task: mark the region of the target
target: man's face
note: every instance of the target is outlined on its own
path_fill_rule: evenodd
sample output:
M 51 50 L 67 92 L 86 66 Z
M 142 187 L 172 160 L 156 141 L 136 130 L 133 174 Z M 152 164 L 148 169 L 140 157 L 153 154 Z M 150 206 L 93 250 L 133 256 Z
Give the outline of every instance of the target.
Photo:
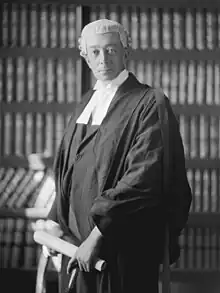
M 104 81 L 110 81 L 117 77 L 120 73 L 125 67 L 125 51 L 120 40 L 119 34 L 115 32 L 111 33 L 99 34 L 93 34 L 87 38 L 87 61 L 88 65 L 91 69 L 96 79 Z

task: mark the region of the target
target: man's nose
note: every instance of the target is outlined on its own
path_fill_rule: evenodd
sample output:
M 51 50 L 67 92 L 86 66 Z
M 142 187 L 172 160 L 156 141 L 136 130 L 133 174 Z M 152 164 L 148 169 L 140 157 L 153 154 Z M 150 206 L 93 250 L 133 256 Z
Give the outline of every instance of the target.
M 100 62 L 103 63 L 107 63 L 108 61 L 108 53 L 104 50 L 103 49 L 100 53 Z

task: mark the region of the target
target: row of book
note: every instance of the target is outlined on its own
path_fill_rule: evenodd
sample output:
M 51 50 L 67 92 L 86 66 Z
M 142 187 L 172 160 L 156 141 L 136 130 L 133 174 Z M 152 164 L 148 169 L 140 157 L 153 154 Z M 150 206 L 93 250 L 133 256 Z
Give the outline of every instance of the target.
M 27 269 L 36 268 L 38 264 L 39 256 L 41 251 L 41 247 L 35 244 L 33 238 L 33 231 L 30 223 L 23 220 L 3 219 L 5 220 L 0 220 L 0 231 L 1 235 L 0 242 L 0 268 L 23 268 Z M 217 231 L 211 228 L 187 228 L 184 232 L 180 239 L 181 252 L 179 261 L 172 267 L 181 269 L 204 270 L 209 269 L 216 270 L 220 270 L 220 238 Z
M 1 183 L 0 188 L 0 206 L 12 208 L 33 207 L 45 207 L 51 204 L 51 200 L 53 199 L 55 189 L 53 177 L 49 170 L 45 172 L 43 171 L 38 171 L 28 170 L 21 168 L 7 168 L 9 169 L 0 168 L 0 179 Z M 196 169 L 188 169 L 187 172 L 188 179 L 194 196 L 190 211 L 197 212 L 219 212 L 220 208 L 219 192 L 220 184 L 220 171 L 218 169 L 207 169 L 201 170 L 194 168 Z
M 51 203 L 54 199 L 54 195 L 55 189 L 54 180 L 51 173 L 49 169 L 45 171 L 39 170 L 35 170 L 20 168 L 0 168 L 0 182 L 1 180 L 0 189 L 0 207 L 11 208 L 15 209 L 19 208 L 30 207 L 30 208 L 34 207 L 39 208 L 50 207 Z
M 33 231 L 30 225 L 26 220 L 18 219 L 17 220 L 11 219 L 0 219 L 0 231 L 1 235 L 0 242 L 0 268 L 25 268 L 23 269 L 36 268 L 37 266 L 41 248 L 34 242 L 33 237 Z
M 180 238 L 180 243 L 181 251 L 180 258 L 175 266 L 176 268 L 185 269 L 190 269 L 194 270 L 198 269 L 202 270 L 210 269 L 215 270 L 220 268 L 220 238 L 219 234 L 217 230 L 213 228 L 186 228 L 184 232 Z
M 132 40 L 133 48 L 148 48 L 157 49 L 161 48 L 168 49 L 180 49 L 184 48 L 189 49 L 198 49 L 198 50 L 219 48 L 220 42 L 220 36 L 218 32 L 218 28 L 220 23 L 220 11 L 216 11 L 212 12 L 205 9 L 181 9 L 181 10 L 170 8 L 163 9 L 161 8 L 147 8 L 135 6 L 129 7 L 130 5 L 122 6 L 111 4 L 113 5 L 92 6 L 91 19 L 94 20 L 101 18 L 109 18 L 120 22 L 126 27 L 131 36 Z
M 13 208 L 32 207 L 44 207 L 49 205 L 51 206 L 54 194 L 54 182 L 52 177 L 44 174 L 40 171 L 34 173 L 21 168 L 15 169 L 11 168 L 7 169 L 1 168 L 0 173 L 1 180 L 0 191 L 1 195 L 0 200 L 0 206 Z M 192 169 L 188 168 L 187 171 L 187 176 L 192 190 L 193 198 L 191 209 L 192 212 L 220 212 L 220 207 L 219 192 L 220 186 L 220 173 L 218 168 L 214 169 L 209 169 L 209 168 L 201 170 L 197 168 Z
M 40 171 L 42 170 L 29 170 L 21 168 L 14 169 L 12 168 L 5 169 L 1 167 L 0 172 L 0 182 L 1 180 L 0 189 L 0 207 L 17 209 L 18 208 L 30 207 L 41 208 L 46 208 L 50 209 L 53 203 L 55 195 L 55 184 L 50 170 Z M 35 220 L 20 219 L 22 218 L 14 219 L 9 217 L 0 219 L 0 268 L 21 268 L 28 269 L 37 267 L 40 253 L 42 248 L 34 242 L 33 235 L 35 224 Z
M 12 208 L 33 207 L 44 207 L 51 203 L 51 201 L 54 195 L 54 182 L 52 177 L 47 174 L 44 174 L 40 171 L 35 172 L 26 170 L 21 168 L 15 169 L 11 168 L 7 169 L 1 168 L 0 171 L 5 174 L 1 174 L 1 181 L 0 190 L 1 194 L 0 201 L 0 206 Z M 187 175 L 193 194 L 193 199 L 191 207 L 191 212 L 220 212 L 220 207 L 219 191 L 220 187 L 220 173 L 218 169 L 208 169 L 200 170 L 195 168 L 195 169 L 187 169 Z
M 81 16 L 76 7 L 70 4 L 68 5 L 54 6 L 50 5 L 40 5 L 34 4 L 30 5 L 24 4 L 17 4 L 15 3 L 11 4 L 2 4 L 2 16 L 3 20 L 2 33 L 2 41 L 1 39 L 2 46 L 8 47 L 8 46 L 12 47 L 17 46 L 21 47 L 25 46 L 38 47 L 62 47 L 60 48 L 68 47 L 72 48 L 77 46 L 80 27 L 79 28 L 80 22 L 79 20 Z
M 19 57 L 17 58 L 12 58 L 0 59 L 0 101 L 4 99 L 8 102 L 14 100 L 19 102 L 25 100 L 31 101 L 48 102 L 55 101 L 68 103 L 79 99 L 81 87 L 78 83 L 78 76 L 80 73 L 81 66 L 72 59 L 64 60 L 60 59 L 56 60 L 52 59 L 47 60 L 43 59 L 35 59 L 33 58 L 27 59 Z
M 70 118 L 70 114 L 58 114 L 54 115 L 50 113 L 44 114 L 36 113 L 38 114 L 30 113 L 24 114 L 18 113 L 6 113 L 2 115 L 1 119 L 2 133 L 1 131 L 2 151 L 1 150 L 2 156 L 6 156 L 14 154 L 20 156 L 29 154 L 34 153 L 43 153 L 46 149 L 49 156 L 53 156 L 58 148 L 65 128 Z
M 150 48 L 154 49 L 163 48 L 168 50 L 172 48 L 177 49 L 187 48 L 188 49 L 199 49 L 197 50 L 220 48 L 220 35 L 218 30 L 220 23 L 220 11 L 210 11 L 206 9 L 177 9 L 147 8 L 135 6 L 110 4 L 112 5 L 99 5 L 100 6 L 92 5 L 90 15 L 91 22 L 101 18 L 107 18 L 121 22 L 130 33 L 132 40 L 133 48 Z M 71 4 L 51 5 L 40 5 L 34 4 L 30 5 L 24 4 L 2 4 L 2 16 L 3 20 L 2 33 L 2 45 L 6 47 L 12 46 L 51 47 L 76 47 L 78 36 L 80 35 L 82 19 L 82 11 L 81 6 L 76 6 Z
M 191 212 L 219 212 L 220 210 L 219 189 L 220 191 L 220 173 L 218 169 L 205 169 L 202 171 L 196 168 L 192 170 L 190 169 L 187 170 L 187 176 L 192 190 L 193 198 L 191 206 Z
M 54 145 L 55 143 L 56 149 L 60 141 L 65 128 L 68 122 L 70 115 L 55 113 L 57 114 L 47 113 L 9 113 L 3 113 L 1 120 L 2 130 L 1 135 L 2 135 L 1 139 L 3 147 L 2 151 L 3 155 L 29 153 L 42 152 L 43 149 L 48 149 L 49 153 L 53 153 Z M 220 126 L 220 117 L 210 116 L 201 115 L 188 117 L 181 115 L 179 117 L 180 130 L 184 145 L 186 158 L 192 158 L 211 159 L 220 158 L 219 132 Z M 41 107 L 45 107 L 43 103 Z
M 80 101 L 85 82 L 82 78 L 82 65 L 80 60 L 75 61 L 71 59 L 54 59 L 32 58 L 26 59 L 23 57 L 12 58 L 8 58 L 0 59 L 0 101 L 3 100 L 7 102 L 16 101 L 29 101 L 50 102 L 55 101 L 61 103 L 67 103 L 75 101 Z M 206 61 L 160 61 L 156 60 L 148 61 L 137 61 L 131 60 L 128 65 L 128 69 L 135 74 L 140 81 L 156 87 L 161 87 L 170 99 L 172 104 L 179 104 L 220 105 L 220 63 L 212 60 Z M 86 82 L 92 84 L 92 78 Z
M 129 64 L 129 70 L 135 74 L 140 81 L 156 87 L 161 87 L 169 98 L 172 104 L 197 104 L 202 105 L 207 104 L 209 105 L 216 104 L 220 105 L 220 101 L 219 97 L 220 93 L 220 82 L 219 78 L 220 74 L 220 63 L 209 60 L 211 61 L 160 61 L 156 60 L 150 61 L 145 61 L 131 61 Z
M 212 159 L 216 158 L 220 158 L 220 136 L 219 132 L 220 128 L 220 117 L 214 116 L 206 116 L 202 114 L 201 115 L 191 116 L 187 117 L 183 115 L 179 115 L 179 119 L 180 131 L 183 141 L 185 149 L 185 154 L 186 158 L 201 158 L 203 159 L 208 158 Z
M 18 170 L 8 169 L 7 171 L 2 168 L 0 170 L 0 179 L 2 183 L 0 187 L 0 207 L 4 206 L 17 208 L 26 206 L 33 207 L 50 207 L 54 199 L 54 181 L 49 172 L 47 173 L 40 171 L 28 171 L 21 168 Z M 22 219 L 16 219 L 6 218 L 0 220 L 0 268 L 36 268 L 39 259 L 40 247 L 33 241 L 33 234 L 34 222 L 29 221 Z M 188 227 L 183 232 L 180 238 L 181 256 L 175 267 L 185 269 L 219 269 L 220 263 L 220 237 L 216 228 L 192 228 Z M 220 208 L 218 196 L 220 175 L 219 170 L 214 171 L 206 170 L 202 171 L 197 170 L 188 172 L 188 176 L 194 195 L 194 199 L 192 207 L 192 211 L 199 212 L 219 212 Z M 37 184 L 39 185 L 38 191 L 33 192 L 33 185 Z

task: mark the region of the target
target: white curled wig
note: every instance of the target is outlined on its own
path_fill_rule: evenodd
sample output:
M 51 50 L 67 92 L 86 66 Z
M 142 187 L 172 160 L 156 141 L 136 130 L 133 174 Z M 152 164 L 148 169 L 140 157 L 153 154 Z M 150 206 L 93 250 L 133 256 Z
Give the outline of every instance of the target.
M 88 36 L 95 33 L 96 34 L 102 34 L 110 32 L 115 32 L 119 33 L 120 40 L 125 50 L 128 51 L 131 47 L 131 40 L 127 31 L 121 24 L 115 21 L 110 20 L 106 19 L 101 19 L 96 21 L 95 21 L 88 24 L 84 27 L 78 40 L 79 49 L 80 51 L 80 55 L 85 58 L 87 57 L 87 51 L 86 40 Z

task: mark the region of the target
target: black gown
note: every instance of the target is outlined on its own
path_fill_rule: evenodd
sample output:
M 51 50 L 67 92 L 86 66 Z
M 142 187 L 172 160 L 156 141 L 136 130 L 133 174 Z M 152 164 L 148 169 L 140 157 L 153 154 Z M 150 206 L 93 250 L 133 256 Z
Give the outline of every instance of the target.
M 106 260 L 107 268 L 102 272 L 94 270 L 90 273 L 77 271 L 76 278 L 71 293 L 118 293 L 143 292 L 158 293 L 158 271 L 163 252 L 165 217 L 164 213 L 162 184 L 163 176 L 163 145 L 158 111 L 153 91 L 147 91 L 146 86 L 140 83 L 131 75 L 118 90 L 109 108 L 106 116 L 100 126 L 88 126 L 76 123 L 77 119 L 93 94 L 89 92 L 84 98 L 82 104 L 77 107 L 65 132 L 56 158 L 54 167 L 57 195 L 48 218 L 58 222 L 65 234 L 67 240 L 78 246 L 85 240 L 96 224 L 103 235 L 103 240 L 100 250 L 99 257 Z M 69 276 L 66 275 L 66 265 L 69 259 L 64 256 L 61 273 L 61 293 L 66 292 Z M 182 144 L 178 140 L 180 153 L 178 167 L 184 169 L 184 156 Z M 187 181 L 184 176 L 182 189 L 188 191 Z M 175 126 L 176 122 L 171 114 L 172 122 Z
M 157 288 L 158 268 L 159 262 L 155 262 L 155 256 L 151 247 L 144 247 L 144 249 L 150 249 L 149 256 L 154 256 L 148 258 L 148 263 L 143 262 L 143 267 L 139 269 L 134 265 L 135 261 L 125 255 L 125 259 L 121 260 L 122 255 L 118 255 L 117 251 L 119 247 L 117 248 L 118 243 L 117 242 L 103 243 L 101 244 L 100 258 L 106 259 L 107 267 L 104 272 L 94 271 L 89 273 L 77 271 L 75 278 L 69 291 L 67 291 L 70 276 L 66 274 L 66 268 L 69 258 L 63 257 L 61 285 L 61 292 L 80 293 L 91 293 L 95 292 L 106 293 L 121 292 L 125 293 L 129 292 L 133 292 L 139 288 L 139 292 L 146 292 L 146 288 L 151 288 L 150 293 L 157 292 Z M 95 198 L 98 193 L 98 188 L 96 174 L 94 169 L 95 163 L 95 154 L 93 151 L 95 139 L 99 128 L 99 126 L 89 124 L 77 124 L 75 134 L 72 140 L 72 146 L 77 149 L 74 161 L 70 161 L 68 165 L 68 169 L 64 178 L 64 190 L 68 190 L 70 200 L 68 222 L 68 226 L 75 239 L 74 244 L 79 244 L 86 239 L 89 234 L 94 227 L 94 223 L 88 216 Z M 121 283 L 123 274 L 130 282 L 126 287 Z M 133 279 L 138 280 L 135 276 L 138 273 L 139 284 L 131 282 Z M 126 251 L 125 243 L 119 248 Z M 130 266 L 133 266 L 132 270 L 125 271 Z M 71 159 L 74 151 L 70 151 L 70 157 Z M 67 235 L 66 240 L 73 242 Z M 136 265 L 140 267 L 139 260 Z M 148 273 L 150 278 L 146 281 Z M 138 251 L 137 253 L 138 260 L 142 255 L 138 256 Z M 126 241 L 132 241 L 130 238 Z M 139 249 L 142 250 L 140 244 Z M 125 254 L 129 254 L 128 250 Z M 140 280 L 144 280 L 141 284 Z M 125 272 L 130 275 L 125 275 Z M 154 244 L 156 239 L 153 240 Z

